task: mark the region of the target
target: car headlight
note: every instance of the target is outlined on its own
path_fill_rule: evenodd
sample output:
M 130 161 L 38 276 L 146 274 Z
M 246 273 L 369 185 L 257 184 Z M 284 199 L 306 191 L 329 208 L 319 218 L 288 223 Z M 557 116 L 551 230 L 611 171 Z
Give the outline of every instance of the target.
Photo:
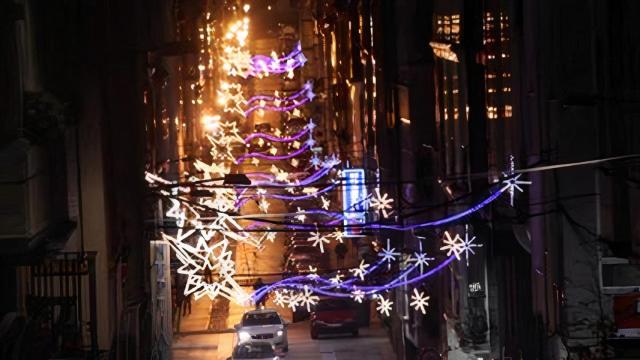
M 283 330 L 278 330 L 276 334 L 278 337 L 282 336 L 283 334 Z
M 248 332 L 244 331 L 239 331 L 238 334 L 239 342 L 243 342 L 251 340 L 251 336 Z

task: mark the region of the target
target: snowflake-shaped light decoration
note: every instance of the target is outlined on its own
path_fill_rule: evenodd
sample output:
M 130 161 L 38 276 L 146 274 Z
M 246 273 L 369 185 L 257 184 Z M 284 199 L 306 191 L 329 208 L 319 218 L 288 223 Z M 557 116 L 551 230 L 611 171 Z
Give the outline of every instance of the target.
M 414 262 L 416 266 L 420 268 L 420 273 L 423 274 L 424 270 L 425 267 L 429 266 L 429 261 L 432 261 L 436 259 L 432 257 L 428 257 L 428 256 L 423 250 L 422 242 L 420 240 L 419 245 L 419 251 L 414 253 L 415 258 L 412 258 L 411 262 Z
M 366 264 L 364 260 L 362 260 L 357 268 L 349 269 L 349 270 L 353 275 L 354 277 L 358 277 L 362 280 L 364 280 L 364 278 L 367 273 L 367 268 L 371 265 L 367 264 Z
M 478 244 L 474 243 L 476 237 L 474 236 L 470 237 L 468 229 L 468 225 L 465 225 L 465 232 L 464 239 L 461 239 L 460 246 L 460 253 L 464 253 L 466 260 L 466 265 L 469 266 L 469 253 L 475 254 L 474 248 L 482 247 L 484 244 Z
M 268 231 L 270 232 L 267 232 L 265 237 L 266 239 L 267 240 L 273 243 L 276 237 L 276 232 Z M 267 230 L 271 230 L 272 229 L 268 227 Z
M 312 167 L 313 167 L 316 169 L 320 167 L 322 163 L 321 159 L 314 153 L 310 159 L 310 163 Z
M 404 270 L 408 268 L 408 267 L 412 265 L 413 261 L 415 261 L 411 254 L 407 254 L 402 261 L 400 265 L 401 269 Z
M 378 303 L 376 309 L 379 313 L 386 315 L 384 316 L 389 316 L 392 309 L 393 300 L 385 299 L 382 295 L 378 296 Z
M 300 305 L 306 307 L 307 311 L 311 311 L 311 306 L 317 304 L 319 297 L 313 294 L 313 291 L 306 285 L 304 285 L 303 290 L 299 297 L 300 301 Z
M 519 174 L 514 176 L 503 181 L 503 184 L 505 184 L 501 190 L 501 191 L 505 191 L 505 190 L 509 193 L 510 197 L 510 203 L 512 207 L 514 205 L 514 201 L 515 191 L 523 192 L 524 190 L 519 185 L 530 185 L 533 183 L 530 181 L 520 180 L 521 175 L 523 174 Z
M 312 279 L 310 280 L 315 280 L 319 278 L 319 276 L 317 273 L 318 268 L 310 265 L 308 267 L 309 275 L 308 273 L 307 278 Z
M 390 239 L 387 239 L 387 244 L 386 248 L 383 248 L 378 254 L 379 257 L 382 257 L 382 261 L 387 262 L 388 268 L 389 270 L 391 266 L 391 262 L 396 261 L 397 259 L 401 254 L 397 252 L 395 248 L 391 248 L 390 243 Z
M 277 305 L 281 307 L 285 307 L 288 301 L 288 298 L 286 294 L 285 294 L 280 290 L 276 290 L 274 293 L 274 297 L 273 302 Z
M 297 214 L 299 214 L 295 216 L 296 219 L 302 223 L 304 223 L 304 222 L 306 218 L 305 210 L 304 210 L 299 207 L 297 209 Z
M 323 209 L 325 210 L 329 210 L 331 202 L 328 198 L 327 200 L 324 196 L 321 196 L 322 206 Z
M 260 210 L 264 213 L 268 213 L 268 211 L 270 204 L 265 198 L 263 198 L 259 201 L 258 205 Z
M 340 243 L 344 243 L 343 242 L 344 233 L 341 231 L 337 229 L 331 234 L 331 235 L 334 239 Z
M 373 196 L 369 199 L 369 205 L 375 210 L 381 212 L 384 218 L 388 218 L 391 213 L 393 212 L 391 203 L 392 204 L 394 200 L 392 198 L 388 198 L 388 194 L 386 192 L 382 196 L 379 188 L 375 188 Z
M 314 195 L 318 192 L 318 188 L 314 187 L 304 187 L 302 191 L 302 193 L 303 193 L 307 195 Z
M 463 249 L 463 242 L 461 238 L 457 234 L 452 238 L 449 232 L 445 230 L 445 239 L 443 239 L 443 246 L 439 249 L 447 252 L 447 256 L 454 255 L 460 261 L 460 255 Z
M 312 242 L 313 247 L 319 247 L 321 253 L 324 253 L 324 244 L 326 244 L 330 243 L 330 240 L 326 237 L 322 235 L 318 232 L 312 232 L 311 235 L 312 236 L 307 239 L 307 241 Z
M 300 303 L 302 299 L 300 293 L 292 293 L 289 297 L 288 295 L 287 303 L 287 307 L 291 309 L 291 310 L 295 312 L 296 308 L 301 305 Z
M 424 292 L 419 292 L 415 287 L 413 290 L 413 294 L 411 295 L 411 299 L 410 306 L 414 307 L 415 311 L 420 311 L 424 314 L 426 314 L 426 309 L 429 305 L 428 301 L 430 298 L 430 296 L 426 296 L 425 297 Z
M 358 289 L 351 292 L 351 296 L 355 302 L 362 303 L 366 295 L 362 290 L 361 290 Z
M 341 280 L 345 277 L 339 272 L 337 272 L 335 276 L 329 279 L 330 282 L 335 285 L 340 285 L 343 281 Z

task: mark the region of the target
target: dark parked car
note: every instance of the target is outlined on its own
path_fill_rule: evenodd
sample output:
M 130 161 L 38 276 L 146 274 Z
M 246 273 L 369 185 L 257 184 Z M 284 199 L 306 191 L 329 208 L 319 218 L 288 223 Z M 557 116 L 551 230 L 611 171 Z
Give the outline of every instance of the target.
M 317 339 L 320 334 L 334 333 L 349 333 L 353 336 L 358 336 L 359 332 L 356 311 L 354 302 L 350 300 L 337 298 L 327 298 L 320 300 L 311 313 L 310 334 L 312 339 Z

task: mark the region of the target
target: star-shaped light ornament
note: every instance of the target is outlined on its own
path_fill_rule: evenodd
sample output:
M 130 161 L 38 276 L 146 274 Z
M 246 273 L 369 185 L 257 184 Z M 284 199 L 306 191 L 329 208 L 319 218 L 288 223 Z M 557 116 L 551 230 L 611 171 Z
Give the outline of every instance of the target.
M 388 218 L 392 214 L 393 210 L 391 204 L 395 201 L 391 198 L 388 198 L 388 193 L 381 194 L 379 188 L 375 188 L 373 196 L 369 199 L 369 205 L 375 210 L 381 212 L 384 218 Z
M 378 303 L 376 307 L 376 310 L 382 314 L 386 315 L 384 316 L 389 316 L 392 309 L 392 307 L 393 301 L 386 299 L 380 295 L 378 298 Z
M 270 232 L 272 231 L 268 232 L 267 232 L 265 237 L 266 239 L 267 240 L 273 243 L 276 237 L 276 232 Z M 271 230 L 271 228 L 266 228 L 269 230 Z
M 371 265 L 365 263 L 364 260 L 362 260 L 357 268 L 349 269 L 349 271 L 354 275 L 352 276 L 360 278 L 360 280 L 364 280 L 365 275 L 367 274 L 367 270 L 370 266 Z
M 167 242 L 174 251 L 176 257 L 183 265 L 177 269 L 177 273 L 188 276 L 184 291 L 185 295 L 193 294 L 197 300 L 206 294 L 211 299 L 221 296 L 239 304 L 244 304 L 249 295 L 232 279 L 235 274 L 235 264 L 232 258 L 232 252 L 228 249 L 229 241 L 225 238 L 216 242 L 207 241 L 205 237 L 199 235 L 195 247 L 186 240 L 196 234 L 195 229 L 183 233 L 180 229 L 176 237 L 162 233 L 163 240 Z M 206 268 L 211 272 L 211 282 L 201 274 Z
M 318 232 L 312 232 L 310 237 L 306 240 L 310 242 L 312 242 L 313 247 L 319 247 L 321 253 L 324 253 L 324 244 L 326 244 L 330 243 L 330 240 Z
M 386 248 L 383 248 L 378 254 L 379 257 L 382 257 L 382 261 L 386 262 L 389 270 L 391 266 L 391 262 L 393 262 L 397 260 L 397 259 L 401 254 L 397 252 L 395 248 L 391 248 L 390 243 L 390 239 L 387 239 L 387 244 Z
M 510 197 L 510 203 L 512 207 L 514 204 L 515 191 L 524 192 L 523 188 L 520 187 L 520 185 L 530 185 L 533 183 L 530 181 L 520 180 L 521 175 L 523 174 L 519 174 L 514 176 L 503 181 L 504 187 L 500 190 L 505 192 L 505 190 L 509 193 Z
M 424 292 L 419 292 L 415 287 L 413 290 L 413 294 L 411 295 L 411 299 L 410 306 L 412 306 L 416 311 L 420 311 L 423 313 L 421 314 L 426 314 L 426 309 L 429 305 L 428 301 L 430 298 L 430 296 L 426 296 L 425 297 Z
M 439 249 L 447 252 L 447 256 L 451 256 L 454 255 L 460 261 L 460 255 L 463 250 L 462 245 L 463 241 L 457 234 L 452 238 L 449 232 L 445 230 L 445 239 L 443 239 L 443 246 Z
M 460 246 L 460 254 L 464 253 L 466 261 L 466 265 L 469 266 L 469 253 L 475 254 L 474 248 L 478 248 L 483 246 L 483 244 L 478 244 L 474 243 L 476 237 L 474 236 L 470 237 L 468 229 L 468 225 L 465 225 L 465 230 L 464 239 L 461 239 Z

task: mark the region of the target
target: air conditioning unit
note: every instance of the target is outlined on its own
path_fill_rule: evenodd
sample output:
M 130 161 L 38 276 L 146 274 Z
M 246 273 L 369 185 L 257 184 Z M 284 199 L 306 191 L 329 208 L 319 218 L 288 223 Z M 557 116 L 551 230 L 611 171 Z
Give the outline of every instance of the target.
M 640 292 L 640 265 L 631 263 L 628 259 L 613 257 L 602 257 L 600 261 L 600 283 L 603 293 L 608 294 L 626 294 L 634 292 Z
M 17 238 L 31 238 L 44 229 L 49 223 L 49 209 L 50 205 L 49 180 L 46 171 L 46 157 L 43 149 L 33 145 L 25 139 L 19 139 L 0 150 L 0 163 L 2 167 L 0 171 L 0 239 Z

